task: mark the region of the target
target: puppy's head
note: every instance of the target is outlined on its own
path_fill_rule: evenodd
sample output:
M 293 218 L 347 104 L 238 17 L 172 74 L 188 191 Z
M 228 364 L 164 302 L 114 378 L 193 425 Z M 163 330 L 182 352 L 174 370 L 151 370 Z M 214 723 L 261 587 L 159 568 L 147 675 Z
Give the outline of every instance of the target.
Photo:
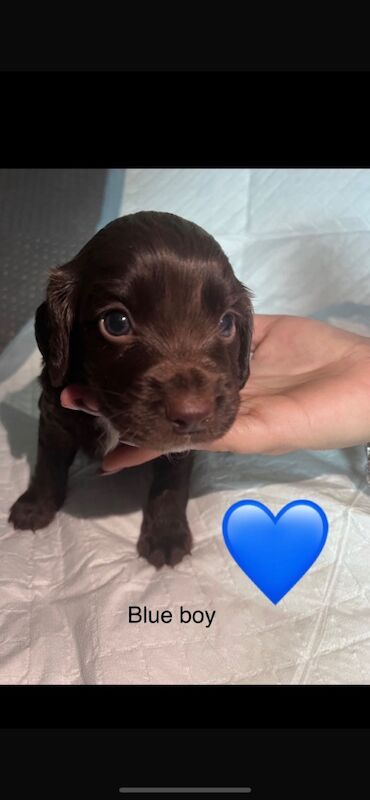
M 94 391 L 102 415 L 109 419 L 123 441 L 154 448 L 177 451 L 187 449 L 193 444 L 218 438 L 225 434 L 234 421 L 239 406 L 239 391 L 248 378 L 252 323 L 252 307 L 248 291 L 237 279 L 227 258 L 215 239 L 198 226 L 175 215 L 157 212 L 141 212 L 116 219 L 95 235 L 71 262 L 51 272 L 46 301 L 38 310 L 36 317 L 36 337 L 45 361 L 47 377 L 52 386 L 62 388 L 72 382 L 84 383 Z

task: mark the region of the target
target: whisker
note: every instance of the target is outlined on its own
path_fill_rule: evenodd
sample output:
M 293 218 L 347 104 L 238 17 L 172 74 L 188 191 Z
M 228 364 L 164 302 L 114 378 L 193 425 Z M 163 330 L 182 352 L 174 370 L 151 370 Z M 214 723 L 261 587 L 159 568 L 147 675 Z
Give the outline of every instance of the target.
M 113 390 L 105 389 L 106 388 L 102 389 L 97 387 L 91 387 L 94 389 L 101 391 L 105 394 L 111 394 L 119 397 L 122 398 L 123 394 L 122 392 L 118 392 Z
M 90 388 L 98 394 L 102 392 L 105 394 L 111 394 L 119 397 L 122 398 L 123 394 L 124 393 L 112 390 L 111 390 L 107 388 L 103 388 L 99 386 L 93 382 L 90 383 Z

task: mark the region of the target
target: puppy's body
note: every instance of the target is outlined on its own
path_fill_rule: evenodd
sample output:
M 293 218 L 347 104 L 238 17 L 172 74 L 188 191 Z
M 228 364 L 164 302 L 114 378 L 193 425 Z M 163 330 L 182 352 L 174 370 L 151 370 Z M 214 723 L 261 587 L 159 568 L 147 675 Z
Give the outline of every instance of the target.
M 174 454 L 169 460 L 165 455 L 154 462 L 154 479 L 144 513 L 138 552 L 156 566 L 177 563 L 192 547 L 186 514 L 192 455 L 177 455 L 194 445 L 222 437 L 233 423 L 239 406 L 239 390 L 248 377 L 252 322 L 252 310 L 248 292 L 236 278 L 227 259 L 217 242 L 199 227 L 174 215 L 156 212 L 141 212 L 117 219 L 101 230 L 70 263 L 51 272 L 46 301 L 37 309 L 35 335 L 44 360 L 41 382 L 39 444 L 36 468 L 29 487 L 11 509 L 10 519 L 16 528 L 33 530 L 47 526 L 64 501 L 69 467 L 80 447 L 90 456 L 100 458 L 122 441 Z M 60 404 L 61 390 L 72 384 L 82 385 L 93 393 L 100 414 L 66 410 Z

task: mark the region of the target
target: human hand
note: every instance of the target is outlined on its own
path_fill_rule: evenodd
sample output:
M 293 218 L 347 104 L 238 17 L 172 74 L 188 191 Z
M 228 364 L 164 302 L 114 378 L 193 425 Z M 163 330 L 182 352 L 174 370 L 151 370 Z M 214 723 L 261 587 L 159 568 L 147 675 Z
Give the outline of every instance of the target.
M 197 445 L 196 449 L 212 451 L 229 451 L 241 454 L 263 453 L 280 454 L 299 449 L 337 449 L 362 444 L 370 440 L 370 339 L 315 320 L 300 317 L 271 315 L 256 315 L 254 320 L 253 353 L 250 378 L 240 394 L 240 406 L 236 420 L 225 436 L 218 440 Z M 144 462 L 160 456 L 160 452 L 122 445 L 108 454 L 103 460 L 102 469 L 109 472 Z

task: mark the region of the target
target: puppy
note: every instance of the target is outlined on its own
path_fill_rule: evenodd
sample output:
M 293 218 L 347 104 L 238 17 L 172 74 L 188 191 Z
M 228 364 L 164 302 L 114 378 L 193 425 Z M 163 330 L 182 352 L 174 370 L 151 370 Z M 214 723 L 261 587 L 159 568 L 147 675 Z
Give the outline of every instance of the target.
M 165 563 L 173 566 L 191 551 L 191 533 L 185 516 L 192 460 L 191 446 L 222 437 L 233 424 L 239 405 L 239 391 L 248 378 L 252 327 L 252 309 L 249 291 L 238 281 L 226 256 L 215 239 L 195 224 L 170 213 L 141 212 L 116 219 L 96 234 L 70 262 L 51 271 L 46 299 L 36 311 L 35 336 L 43 358 L 37 464 L 27 491 L 12 506 L 9 519 L 16 529 L 39 529 L 48 525 L 65 500 L 69 467 L 80 447 L 93 458 L 100 458 L 120 441 L 173 454 L 170 458 L 162 456 L 153 462 L 154 473 L 137 546 L 139 554 L 158 568 Z M 96 406 L 73 412 L 60 406 L 61 389 L 71 384 L 80 384 L 92 391 Z

